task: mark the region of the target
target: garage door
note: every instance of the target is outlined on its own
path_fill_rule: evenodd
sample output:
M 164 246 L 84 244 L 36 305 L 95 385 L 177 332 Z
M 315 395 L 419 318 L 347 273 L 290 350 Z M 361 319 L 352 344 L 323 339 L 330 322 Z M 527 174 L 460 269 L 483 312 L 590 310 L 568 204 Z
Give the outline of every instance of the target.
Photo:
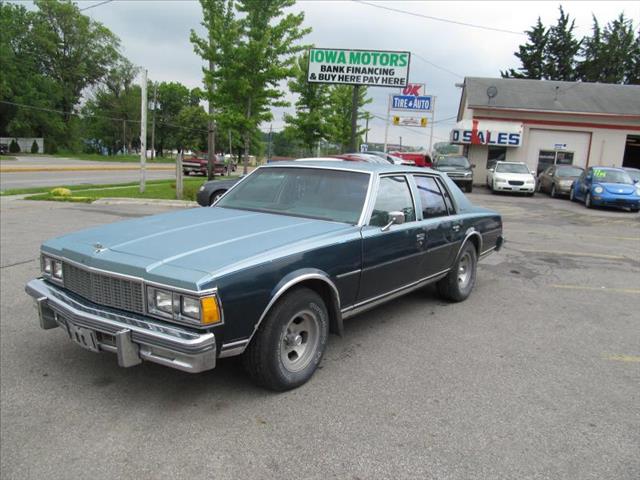
M 571 164 L 582 167 L 586 167 L 590 143 L 591 133 L 587 132 L 580 132 L 556 130 L 536 129 L 530 129 L 528 133 L 527 141 L 527 154 L 526 161 L 530 169 L 539 171 L 548 164 L 558 163 Z

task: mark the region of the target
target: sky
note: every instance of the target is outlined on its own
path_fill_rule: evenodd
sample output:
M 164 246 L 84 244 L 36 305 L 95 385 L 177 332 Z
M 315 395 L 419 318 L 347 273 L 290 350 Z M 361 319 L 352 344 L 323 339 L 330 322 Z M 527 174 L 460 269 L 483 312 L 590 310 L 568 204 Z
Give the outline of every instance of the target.
M 299 0 L 290 11 L 305 13 L 305 25 L 313 29 L 303 42 L 322 48 L 351 48 L 381 50 L 407 50 L 412 52 L 409 82 L 424 83 L 428 94 L 436 96 L 434 143 L 447 140 L 457 113 L 461 90 L 456 84 L 462 82 L 465 76 L 500 77 L 500 70 L 519 67 L 518 59 L 512 54 L 527 38 L 522 32 L 530 28 L 539 16 L 545 26 L 556 24 L 560 3 L 554 1 L 536 2 L 510 1 L 506 2 L 367 1 L 375 6 L 352 0 Z M 88 8 L 83 13 L 104 24 L 120 38 L 123 53 L 135 64 L 146 68 L 152 81 L 178 81 L 190 87 L 202 87 L 202 60 L 194 53 L 189 37 L 191 28 L 202 34 L 200 5 L 198 1 L 118 0 L 100 5 L 102 0 L 77 1 L 80 8 Z M 577 36 L 590 34 L 593 14 L 603 25 L 622 12 L 637 22 L 640 17 L 640 2 L 597 1 L 591 2 L 562 2 L 565 12 L 575 19 Z M 397 89 L 376 87 L 367 89 L 373 102 L 365 108 L 377 117 L 370 121 L 369 141 L 383 143 L 388 94 L 395 93 Z M 390 126 L 389 142 L 412 146 L 429 146 L 429 128 Z M 472 27 L 391 11 L 386 8 L 408 11 L 417 14 L 515 32 L 511 33 Z M 274 109 L 273 130 L 280 131 L 284 124 L 282 117 L 286 109 Z

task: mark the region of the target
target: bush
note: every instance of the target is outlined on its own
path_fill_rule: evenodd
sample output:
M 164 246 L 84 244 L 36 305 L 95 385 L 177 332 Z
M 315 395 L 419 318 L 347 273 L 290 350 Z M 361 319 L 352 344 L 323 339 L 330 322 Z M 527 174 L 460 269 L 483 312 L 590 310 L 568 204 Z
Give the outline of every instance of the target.
M 33 154 L 39 153 L 39 148 L 37 143 L 36 140 L 34 140 L 31 147 L 31 153 L 35 153 Z
M 9 152 L 12 153 L 19 153 L 21 150 L 19 145 L 15 138 L 13 139 L 10 144 L 9 147 Z
M 66 197 L 71 196 L 71 192 L 69 189 L 61 187 L 57 187 L 59 188 L 55 188 L 50 192 L 52 196 L 58 197 Z

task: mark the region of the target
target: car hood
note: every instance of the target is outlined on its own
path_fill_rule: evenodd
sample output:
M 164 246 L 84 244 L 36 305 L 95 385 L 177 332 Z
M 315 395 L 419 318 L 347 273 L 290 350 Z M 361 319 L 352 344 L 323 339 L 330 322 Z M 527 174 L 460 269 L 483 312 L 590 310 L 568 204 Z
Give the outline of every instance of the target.
M 284 254 L 296 243 L 333 236 L 336 232 L 354 230 L 358 227 L 339 223 L 280 215 L 212 207 L 191 209 L 146 217 L 88 229 L 53 239 L 42 245 L 43 252 L 59 256 L 90 267 L 137 277 L 182 288 L 198 289 L 222 272 L 229 272 L 237 264 L 247 265 L 252 259 L 281 250 Z
M 617 183 L 598 183 L 594 185 L 599 185 L 603 187 L 608 193 L 615 194 L 621 194 L 626 195 L 635 193 L 636 187 L 633 185 Z

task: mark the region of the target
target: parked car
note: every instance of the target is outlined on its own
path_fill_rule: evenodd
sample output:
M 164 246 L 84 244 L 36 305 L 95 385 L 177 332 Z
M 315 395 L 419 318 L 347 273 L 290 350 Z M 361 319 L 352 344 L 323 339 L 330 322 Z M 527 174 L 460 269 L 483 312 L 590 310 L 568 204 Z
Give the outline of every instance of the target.
M 5 154 L 7 154 L 9 151 L 9 146 L 5 143 L 0 143 L 0 155 Z
M 196 197 L 198 204 L 202 206 L 210 206 L 216 201 L 240 179 L 235 177 L 234 179 L 216 180 L 212 180 L 205 183 L 201 186 Z M 294 160 L 298 162 L 319 161 L 317 160 L 325 161 L 340 162 L 345 161 L 374 163 L 389 164 L 378 156 L 362 153 L 351 153 L 347 154 L 336 155 L 329 157 L 323 157 L 299 159 Z
M 623 170 L 627 172 L 635 184 L 640 184 L 640 169 L 625 167 L 623 167 Z
M 380 157 L 386 159 L 389 163 L 399 165 L 414 165 L 414 163 L 403 159 L 395 155 L 394 155 L 380 151 L 373 151 L 369 150 L 365 153 L 375 155 Z
M 466 157 L 457 155 L 452 155 L 450 156 L 441 156 L 434 162 L 433 167 L 434 169 L 445 173 L 459 186 L 469 193 L 472 192 L 473 184 L 473 169 L 476 166 L 470 163 Z
M 539 192 L 545 192 L 549 193 L 551 197 L 556 197 L 562 195 L 567 197 L 570 193 L 573 181 L 583 173 L 584 169 L 580 167 L 569 165 L 552 165 L 545 169 L 537 179 L 537 188 Z
M 35 299 L 41 328 L 61 327 L 75 343 L 94 352 L 115 352 L 120 367 L 131 367 L 145 360 L 193 373 L 214 368 L 219 358 L 243 354 L 245 366 L 257 383 L 275 390 L 287 390 L 305 383 L 314 373 L 325 351 L 330 331 L 343 334 L 343 320 L 393 298 L 434 282 L 441 296 L 453 302 L 464 301 L 471 293 L 476 280 L 478 260 L 499 249 L 503 243 L 501 215 L 472 205 L 446 175 L 411 167 L 354 162 L 282 162 L 259 167 L 237 184 L 211 208 L 188 209 L 96 227 L 49 240 L 41 246 L 42 276 L 27 283 L 26 292 Z
M 416 152 L 406 152 L 392 151 L 391 154 L 397 157 L 401 158 L 410 164 L 419 167 L 431 167 L 432 165 L 431 157 L 428 154 Z
M 208 172 L 208 160 L 206 152 L 205 153 L 197 154 L 188 155 L 183 158 L 183 171 L 184 175 L 201 175 L 206 176 Z M 236 166 L 235 163 L 226 163 L 217 156 L 215 156 L 214 171 L 215 175 L 228 175 L 236 170 Z
M 598 206 L 625 208 L 629 209 L 633 212 L 638 212 L 640 208 L 640 184 L 635 184 L 627 172 L 621 168 L 603 167 L 589 167 L 579 178 L 574 181 L 570 193 L 570 200 L 575 201 L 582 201 L 588 209 Z
M 530 171 L 526 164 L 522 162 L 515 162 L 497 161 L 494 167 L 487 170 L 487 177 L 486 182 L 488 187 L 494 192 L 506 191 L 511 192 L 524 193 L 532 197 L 535 192 L 535 186 L 536 180 L 533 171 Z

